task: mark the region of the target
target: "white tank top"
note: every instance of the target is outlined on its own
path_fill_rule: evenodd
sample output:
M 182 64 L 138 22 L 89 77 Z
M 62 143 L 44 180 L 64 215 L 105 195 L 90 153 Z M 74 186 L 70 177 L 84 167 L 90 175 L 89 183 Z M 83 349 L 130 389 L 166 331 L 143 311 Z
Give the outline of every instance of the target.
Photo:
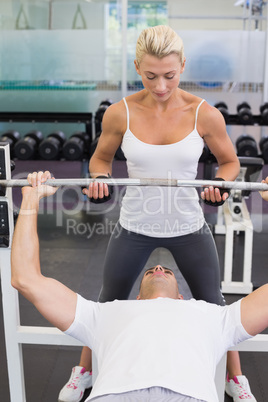
M 192 233 L 200 229 L 204 223 L 204 215 L 199 203 L 199 197 L 195 188 L 175 187 L 129 186 L 123 199 L 119 219 L 121 226 L 130 231 L 153 237 L 174 237 Z M 203 99 L 198 106 L 196 112 L 194 130 L 179 142 L 165 145 L 155 145 L 146 143 L 138 139 L 129 129 L 129 110 L 125 98 L 123 98 L 127 113 L 127 129 L 123 137 L 121 146 L 127 161 L 128 174 L 130 178 L 154 178 L 195 180 L 197 173 L 198 162 L 203 150 L 204 143 L 196 128 L 199 107 L 204 101 Z

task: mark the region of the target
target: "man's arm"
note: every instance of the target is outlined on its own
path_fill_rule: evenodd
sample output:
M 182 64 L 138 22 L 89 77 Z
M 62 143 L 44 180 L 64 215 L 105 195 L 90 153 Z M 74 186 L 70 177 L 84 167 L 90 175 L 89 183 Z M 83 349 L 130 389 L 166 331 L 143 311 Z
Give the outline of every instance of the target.
M 244 298 L 241 302 L 241 318 L 242 324 L 246 331 L 251 335 L 255 335 L 261 332 L 268 327 L 268 283 L 267 285 L 262 286 Z
M 261 191 L 260 194 L 265 201 L 268 201 L 268 191 Z M 262 180 L 262 183 L 264 183 L 268 184 L 268 175 L 265 180 Z
M 268 327 L 268 283 L 250 294 L 243 299 L 241 303 L 241 317 L 242 323 L 247 332 L 252 335 L 255 335 L 261 332 Z M 268 191 L 263 191 L 259 193 L 265 201 L 268 201 Z M 261 182 L 268 184 L 268 177 Z
M 31 175 L 29 180 L 34 187 L 23 187 L 22 192 L 23 196 L 20 213 L 17 221 L 12 242 L 11 259 L 12 287 L 14 287 L 39 310 L 42 315 L 55 326 L 64 331 L 71 325 L 75 317 L 76 303 L 77 297 L 75 293 L 59 282 L 53 279 L 43 276 L 40 269 L 39 242 L 37 231 L 37 218 L 40 199 L 51 195 L 56 192 L 56 188 L 40 184 L 40 183 L 51 177 L 49 172 L 41 173 Z

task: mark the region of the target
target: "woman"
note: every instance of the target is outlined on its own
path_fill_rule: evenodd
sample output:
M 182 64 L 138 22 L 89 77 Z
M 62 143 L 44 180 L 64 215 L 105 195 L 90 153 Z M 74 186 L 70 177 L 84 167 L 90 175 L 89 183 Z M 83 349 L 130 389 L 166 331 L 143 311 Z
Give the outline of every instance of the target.
M 182 39 L 168 26 L 157 26 L 143 30 L 137 41 L 135 67 L 143 82 L 144 89 L 110 106 L 104 114 L 102 125 L 102 132 L 95 152 L 91 159 L 89 168 L 92 177 L 107 176 L 112 175 L 112 162 L 116 151 L 120 145 L 126 157 L 129 177 L 138 178 L 172 178 L 192 180 L 196 178 L 198 164 L 205 142 L 216 158 L 219 166 L 216 177 L 226 180 L 234 180 L 239 173 L 240 165 L 231 141 L 227 134 L 223 117 L 217 109 L 209 105 L 206 101 L 179 88 L 180 76 L 186 67 Z M 220 271 L 217 252 L 213 238 L 204 218 L 197 191 L 192 188 L 128 187 L 122 202 L 119 221 L 111 237 L 105 258 L 103 284 L 99 301 L 104 302 L 116 299 L 127 299 L 134 283 L 155 247 L 164 247 L 170 250 L 194 297 L 221 305 L 225 303 L 220 290 Z M 61 392 L 59 401 L 80 401 L 69 396 L 84 390 L 82 385 L 83 373 L 91 370 L 91 351 L 84 347 L 79 365 Z M 229 352 L 227 390 L 233 397 L 242 385 L 250 401 L 256 401 L 251 393 L 246 379 L 241 372 L 238 352 Z M 203 190 L 201 196 L 204 201 L 215 206 L 221 205 L 228 197 L 228 192 L 211 187 Z M 93 200 L 106 201 L 109 197 L 109 187 L 105 184 L 94 182 L 84 192 Z M 89 379 L 85 387 L 91 385 Z

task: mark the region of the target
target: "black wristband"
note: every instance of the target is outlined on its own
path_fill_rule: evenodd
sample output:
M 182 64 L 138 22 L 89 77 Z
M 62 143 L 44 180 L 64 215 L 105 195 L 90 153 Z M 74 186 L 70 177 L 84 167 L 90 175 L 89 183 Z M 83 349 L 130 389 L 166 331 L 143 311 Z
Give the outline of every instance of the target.
M 219 202 L 216 201 L 216 202 L 209 201 L 205 199 L 203 202 L 208 205 L 216 207 L 220 206 L 224 204 L 225 200 L 222 200 Z M 221 197 L 222 197 L 224 193 L 228 193 L 229 196 L 230 192 L 230 189 L 221 188 L 217 187 L 213 187 L 216 188 L 218 188 L 220 192 Z M 225 181 L 224 179 L 217 177 L 212 180 L 214 181 Z
M 108 184 L 108 188 L 109 194 L 108 196 L 103 195 L 105 196 L 102 198 L 93 199 L 95 198 L 89 198 L 90 202 L 97 204 L 105 203 L 106 202 L 110 200 L 113 193 L 113 186 L 109 186 Z M 109 176 L 101 175 L 96 177 L 95 179 L 102 178 L 111 178 L 110 174 L 107 175 Z

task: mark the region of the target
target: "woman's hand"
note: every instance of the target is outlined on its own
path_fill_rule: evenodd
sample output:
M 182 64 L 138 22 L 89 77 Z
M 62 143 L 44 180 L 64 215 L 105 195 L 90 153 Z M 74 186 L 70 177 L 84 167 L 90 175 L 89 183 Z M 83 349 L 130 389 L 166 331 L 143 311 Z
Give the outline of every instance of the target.
M 201 192 L 201 198 L 207 205 L 216 206 L 224 205 L 223 204 L 229 196 L 230 190 L 223 189 L 211 186 L 207 188 L 203 188 L 205 189 Z M 213 181 L 224 181 L 224 179 L 218 177 L 213 179 Z

